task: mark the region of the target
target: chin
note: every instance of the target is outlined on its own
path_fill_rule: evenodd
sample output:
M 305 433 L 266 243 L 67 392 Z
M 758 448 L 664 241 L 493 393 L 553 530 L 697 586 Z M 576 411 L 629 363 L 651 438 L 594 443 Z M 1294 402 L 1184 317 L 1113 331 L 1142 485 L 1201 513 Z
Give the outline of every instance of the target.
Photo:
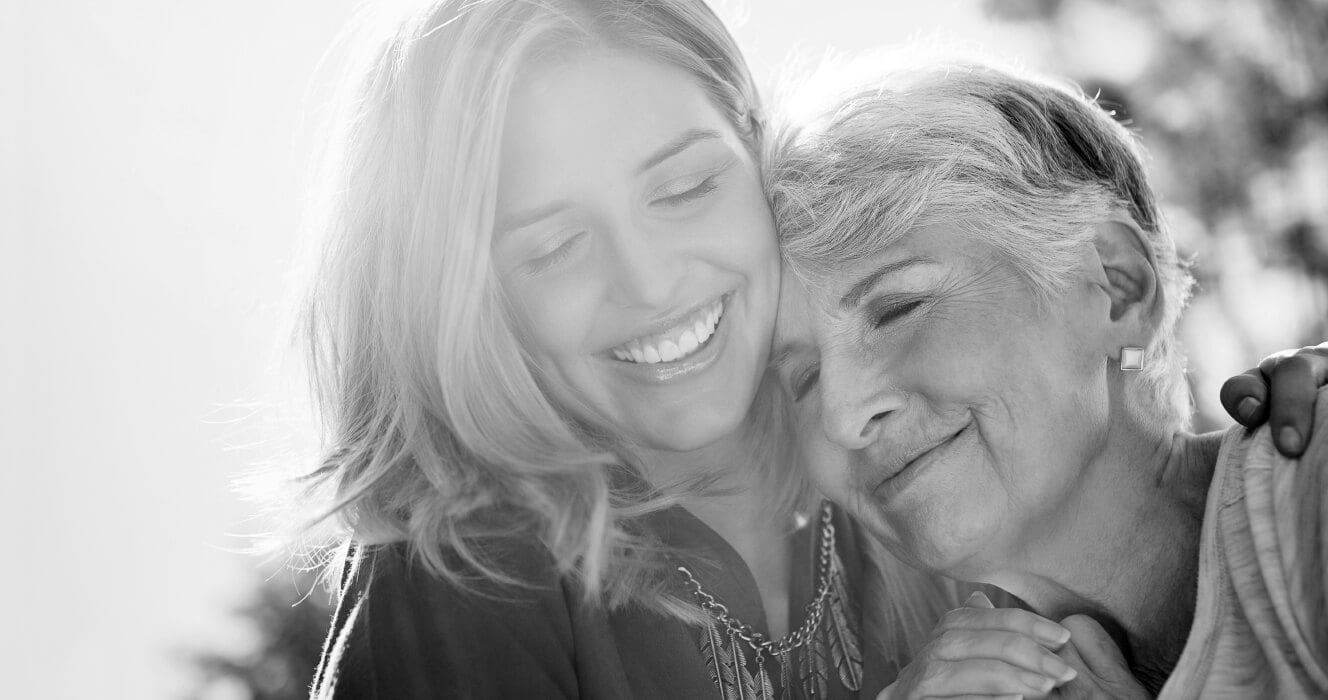
M 653 425 L 642 432 L 646 438 L 641 441 L 651 448 L 676 452 L 688 452 L 704 448 L 739 431 L 746 416 L 746 410 L 740 412 L 690 411 L 658 418 L 651 421 Z
M 975 522 L 966 522 L 961 518 L 955 518 L 953 522 L 942 524 L 933 523 L 909 532 L 906 547 L 914 552 L 913 557 L 921 567 L 946 576 L 962 580 L 974 580 L 986 572 L 977 570 L 976 561 L 988 548 L 993 532 Z

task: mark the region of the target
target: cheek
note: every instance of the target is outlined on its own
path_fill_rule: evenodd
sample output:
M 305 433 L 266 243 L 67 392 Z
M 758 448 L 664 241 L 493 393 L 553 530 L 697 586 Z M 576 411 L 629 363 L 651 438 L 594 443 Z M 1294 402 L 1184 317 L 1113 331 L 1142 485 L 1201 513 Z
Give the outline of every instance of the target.
M 595 307 L 592 294 L 572 276 L 561 276 L 535 280 L 524 280 L 517 284 L 505 287 L 516 313 L 522 342 L 540 367 L 548 370 L 582 353 L 584 343 L 593 322 Z
M 820 429 L 820 418 L 819 411 L 812 409 L 809 404 L 815 401 L 815 397 L 808 397 L 795 404 L 793 408 L 799 454 L 805 469 L 820 490 L 828 496 L 842 491 L 846 468 L 846 460 L 844 455 L 834 449 L 824 437 Z
M 743 172 L 741 181 L 735 183 L 735 192 L 711 216 L 712 239 L 723 243 L 717 248 L 734 267 L 742 269 L 751 276 L 777 280 L 780 270 L 780 261 L 777 236 L 774 221 L 757 176 L 754 172 Z
M 829 441 L 821 429 L 821 418 L 818 398 L 814 391 L 793 406 L 794 419 L 800 463 L 816 487 L 823 495 L 844 506 L 849 506 L 852 500 L 858 497 L 853 484 L 849 453 Z
M 901 342 L 889 343 L 888 356 L 901 367 L 896 373 L 901 387 L 915 392 L 925 399 L 933 411 L 943 414 L 964 410 L 982 411 L 984 407 L 1004 399 L 1011 378 L 1010 369 L 1013 355 L 1001 345 L 1005 332 L 978 314 L 961 314 L 939 309 L 918 328 L 902 334 Z
M 955 381 L 962 379 L 987 388 L 970 402 L 980 429 L 985 463 L 981 470 L 994 482 L 987 486 L 1003 493 L 1003 498 L 988 505 L 1008 517 L 1030 516 L 1045 504 L 1059 502 L 1062 493 L 1075 487 L 1080 468 L 1100 447 L 1107 423 L 1107 404 L 1102 376 L 1073 335 L 1061 329 L 1025 321 L 1018 323 L 1011 321 L 1004 333 L 992 331 L 991 339 L 967 371 L 953 366 Z

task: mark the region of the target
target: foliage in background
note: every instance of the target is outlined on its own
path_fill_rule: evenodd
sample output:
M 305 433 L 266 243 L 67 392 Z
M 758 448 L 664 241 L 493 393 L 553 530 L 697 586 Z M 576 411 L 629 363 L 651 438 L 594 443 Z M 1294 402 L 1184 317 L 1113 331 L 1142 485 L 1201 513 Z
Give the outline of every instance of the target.
M 251 600 L 236 612 L 244 620 L 256 640 L 252 648 L 242 653 L 204 652 L 189 655 L 199 677 L 198 688 L 187 700 L 307 700 L 313 671 L 319 660 L 332 610 L 327 588 L 317 581 L 314 573 L 291 570 L 264 578 L 252 593 Z
M 1234 369 L 1223 357 L 1254 358 L 1282 347 L 1318 343 L 1328 337 L 1328 2 L 1306 0 L 986 0 L 986 10 L 996 21 L 1024 28 L 1047 43 L 1045 63 L 1072 78 L 1139 133 L 1153 157 L 1149 167 L 1164 203 L 1164 212 L 1182 251 L 1195 260 L 1199 290 L 1183 322 L 1182 337 L 1194 362 L 1200 428 L 1227 424 L 1213 397 L 1221 377 Z

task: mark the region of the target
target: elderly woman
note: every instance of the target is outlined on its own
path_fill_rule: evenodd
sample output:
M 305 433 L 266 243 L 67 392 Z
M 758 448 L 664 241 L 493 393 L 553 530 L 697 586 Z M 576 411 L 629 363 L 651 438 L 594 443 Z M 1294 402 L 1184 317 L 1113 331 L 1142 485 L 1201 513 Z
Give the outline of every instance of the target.
M 1080 93 L 969 63 L 899 70 L 837 105 L 824 121 L 785 136 L 772 172 L 772 195 L 789 268 L 776 341 L 781 372 L 797 400 L 806 460 L 822 490 L 854 514 L 893 551 L 924 569 L 1005 589 L 1051 620 L 1087 614 L 1110 633 L 1142 688 L 1167 698 L 1328 696 L 1328 474 L 1328 393 L 1319 393 L 1313 437 L 1301 439 L 1299 465 L 1275 452 L 1268 428 L 1198 437 L 1188 432 L 1190 409 L 1176 325 L 1193 283 L 1164 226 L 1132 136 Z M 933 695 L 944 653 L 924 654 L 892 690 Z M 1115 693 L 1138 692 L 1131 679 L 1097 679 Z M 997 694 L 1026 691 L 994 683 L 971 692 Z M 1086 683 L 1095 666 L 1085 653 L 1078 676 Z M 1075 623 L 1074 636 L 1093 637 L 1094 623 Z M 1325 346 L 1309 356 L 1322 377 Z

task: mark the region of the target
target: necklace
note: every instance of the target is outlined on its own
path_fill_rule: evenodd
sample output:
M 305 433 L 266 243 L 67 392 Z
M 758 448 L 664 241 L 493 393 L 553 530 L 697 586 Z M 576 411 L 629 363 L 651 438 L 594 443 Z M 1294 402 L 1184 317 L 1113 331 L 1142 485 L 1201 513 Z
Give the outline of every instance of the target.
M 827 698 L 831 664 L 845 688 L 856 691 L 861 687 L 862 669 L 861 644 L 855 627 L 856 617 L 848 614 L 849 599 L 843 577 L 843 566 L 836 549 L 832 507 L 827 501 L 821 508 L 817 593 L 807 607 L 803 625 L 778 640 L 771 640 L 730 614 L 726 607 L 703 589 L 700 583 L 686 566 L 676 566 L 699 604 L 711 618 L 700 640 L 701 652 L 712 680 L 717 686 L 721 700 L 776 700 L 775 687 L 767 670 L 767 661 L 779 665 L 779 698 L 788 698 L 796 664 L 797 676 L 808 698 Z M 747 650 L 755 655 L 756 673 L 752 673 L 747 662 Z

